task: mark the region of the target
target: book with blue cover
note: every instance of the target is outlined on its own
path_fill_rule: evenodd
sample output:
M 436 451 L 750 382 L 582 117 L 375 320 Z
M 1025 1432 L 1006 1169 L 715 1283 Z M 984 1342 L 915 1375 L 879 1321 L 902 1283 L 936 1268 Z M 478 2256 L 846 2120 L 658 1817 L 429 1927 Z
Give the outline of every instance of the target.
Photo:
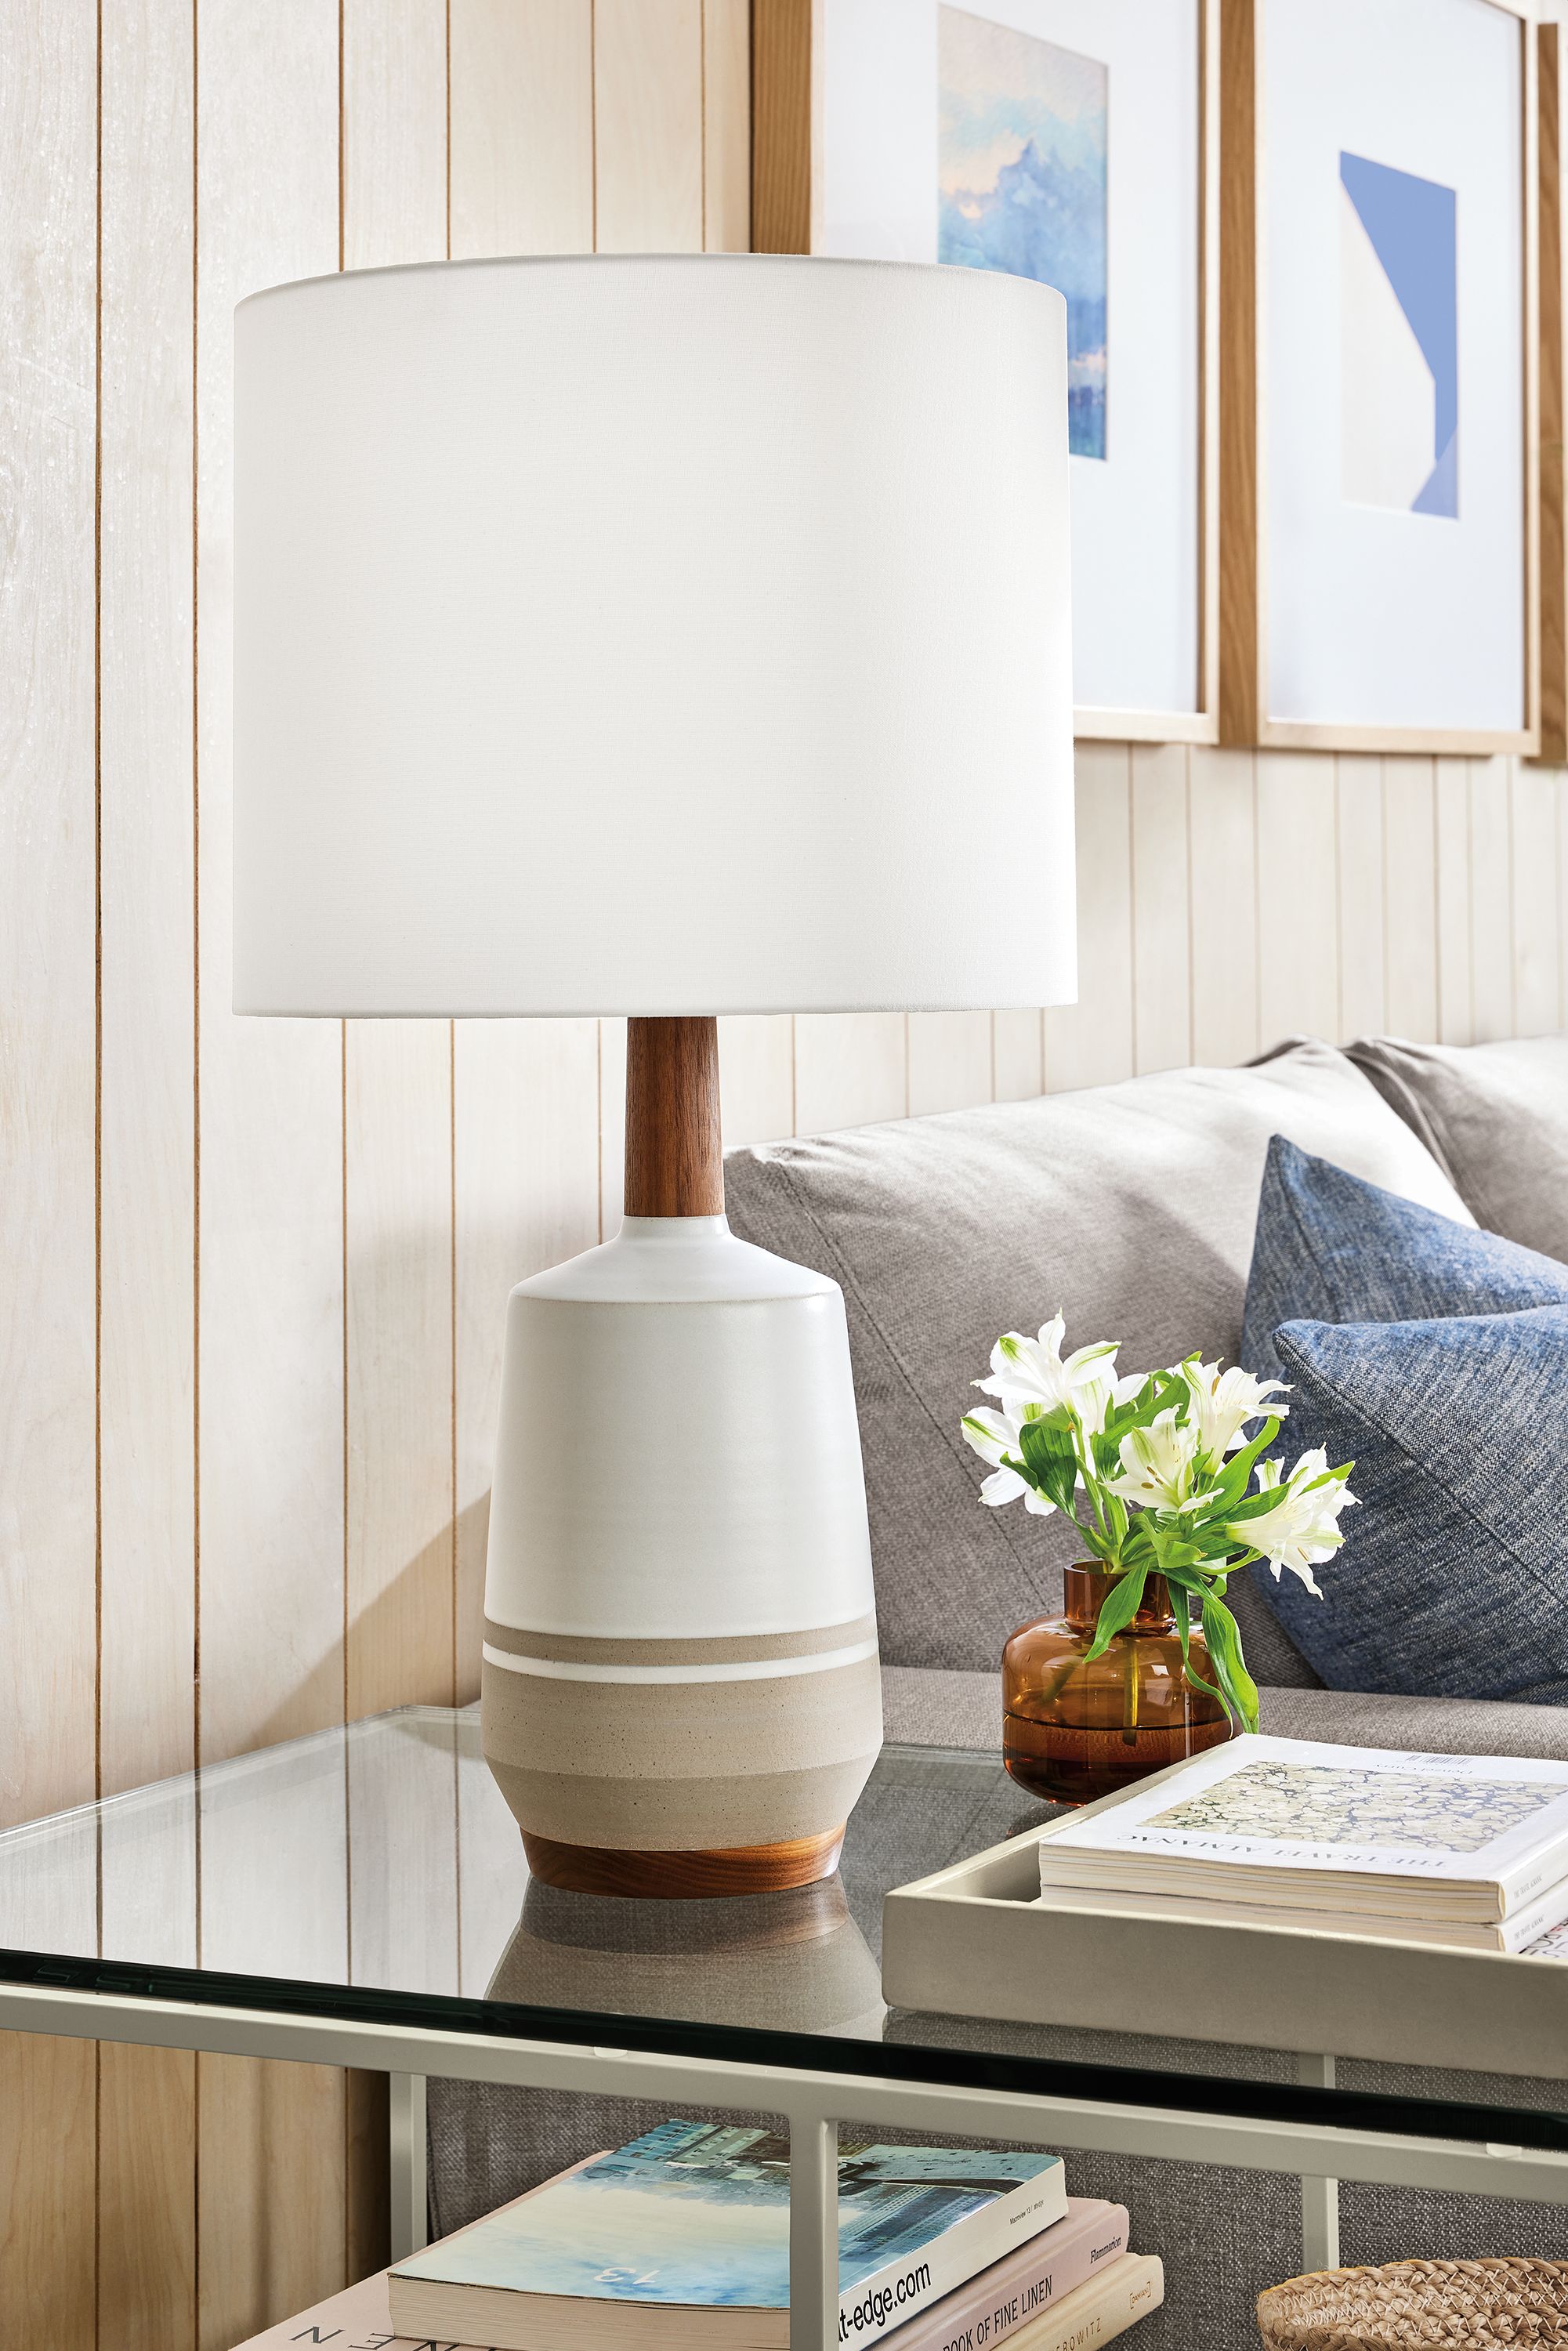
M 787 2139 L 750 2126 L 719 2126 L 673 2119 L 614 2153 L 598 2157 L 451 2238 L 394 2266 L 390 2278 L 392 2320 L 399 2333 L 488 2344 L 504 2351 L 580 2351 L 581 2345 L 642 2346 L 700 2342 L 716 2351 L 783 2351 L 789 2341 L 789 2147 Z M 868 2346 L 1065 2215 L 1064 2168 L 1055 2154 L 912 2147 L 844 2139 L 839 2154 L 840 2341 Z

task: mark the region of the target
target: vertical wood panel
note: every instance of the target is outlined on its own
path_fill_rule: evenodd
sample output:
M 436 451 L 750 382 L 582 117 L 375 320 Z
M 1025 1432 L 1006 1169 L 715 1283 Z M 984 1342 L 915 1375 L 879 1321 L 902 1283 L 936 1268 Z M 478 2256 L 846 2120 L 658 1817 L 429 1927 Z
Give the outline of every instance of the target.
M 103 2043 L 99 2055 L 99 2351 L 193 2351 L 196 2339 L 196 2059 L 191 2052 Z
M 33 2034 L 0 2034 L 0 2344 L 53 2351 L 96 2351 L 95 2122 L 97 2052 L 93 2044 Z
M 703 247 L 703 30 L 701 0 L 594 0 L 594 59 L 596 246 L 602 252 L 695 252 Z
M 241 0 L 201 0 L 197 31 L 197 762 L 200 1053 L 200 1736 L 206 1761 L 341 1719 L 344 1698 L 343 1099 L 341 1029 L 333 1022 L 235 1019 L 231 1012 L 232 474 L 232 308 L 254 288 L 336 268 L 339 257 L 339 18 L 335 0 L 298 0 L 287 10 L 255 11 Z M 204 2058 L 197 2068 L 201 2351 L 216 2351 L 319 2295 L 343 2276 L 343 2076 L 313 2069 Z
M 1260 923 L 1271 946 L 1273 907 L 1260 910 L 1255 872 L 1257 850 L 1254 759 L 1251 752 L 1194 747 L 1188 757 L 1191 854 L 1193 1050 L 1197 1062 L 1227 1065 L 1244 1061 L 1260 1050 L 1258 970 Z
M 1340 753 L 1335 759 L 1338 874 L 1339 992 L 1337 1026 L 1329 1033 L 1335 1041 L 1380 1033 L 1385 1026 L 1385 845 L 1383 763 L 1379 758 Z
M 232 308 L 258 287 L 336 268 L 339 236 L 338 25 L 335 0 L 300 0 L 287 10 L 257 12 L 240 0 L 203 0 L 199 24 L 197 747 L 200 883 L 200 1598 L 202 1755 L 209 1761 L 341 1719 L 343 1698 L 342 1090 L 340 1031 L 329 1021 L 237 1019 L 231 1013 L 232 728 Z
M 95 1782 L 95 686 L 96 16 L 88 0 L 35 0 L 10 12 L 0 78 L 0 1824 L 90 1797 Z M 90 2351 L 94 2339 L 95 2050 L 66 2040 L 0 2035 L 0 2341 L 47 2341 L 51 2351 Z
M 100 1790 L 107 1794 L 187 1770 L 193 1757 L 195 1604 L 194 1349 L 195 1155 L 193 559 L 194 21 L 188 0 L 110 0 L 102 14 L 100 703 L 101 1040 L 100 1095 L 101 1413 Z M 195 2061 L 188 2053 L 105 2044 L 99 2054 L 97 2175 L 99 2351 L 195 2351 Z M 117 1853 L 105 1848 L 104 1910 L 112 1932 L 126 1891 Z M 136 1892 L 166 1895 L 132 1868 Z M 136 1949 L 155 1950 L 151 1915 Z
M 1511 761 L 1500 756 L 1469 761 L 1469 871 L 1470 888 L 1470 955 L 1473 1035 L 1477 1042 L 1509 1037 L 1514 1030 Z
M 1473 1003 L 1469 873 L 1469 791 L 1468 761 L 1440 757 L 1435 763 L 1439 1041 L 1454 1044 L 1469 1043 L 1473 1034 Z
M 1187 764 L 1184 746 L 1134 746 L 1131 756 L 1131 847 L 1133 875 L 1133 927 L 1134 1066 L 1138 1073 L 1185 1066 L 1193 1059 Z
M 593 1244 L 598 1238 L 598 1049 L 592 1021 L 467 1021 L 455 1023 L 455 1102 L 456 1230 L 457 1674 L 459 1702 L 477 1694 L 485 1550 L 507 1296 L 514 1283 Z
M 1387 758 L 1383 764 L 1385 833 L 1384 893 L 1385 1022 L 1391 1033 L 1417 1041 L 1435 1041 L 1438 1034 L 1438 986 L 1437 841 L 1434 764 L 1429 758 Z
M 96 24 L 91 0 L 38 0 L 17 10 L 7 30 L 0 110 L 5 167 L 0 184 L 5 266 L 0 289 L 0 428 L 6 489 L 0 509 L 0 1822 L 20 1821 L 91 1795 L 94 1783 L 95 1635 L 95 672 Z
M 346 2156 L 344 2273 L 347 2282 L 353 2283 L 386 2266 L 390 2259 L 391 2187 L 390 2084 L 386 2074 L 354 2070 L 344 2075 Z
M 344 1030 L 345 1369 L 347 1381 L 346 1705 L 350 1718 L 419 1700 L 450 1702 L 455 1689 L 452 1385 L 451 1030 L 444 1021 L 347 1021 Z M 446 26 L 444 0 L 346 0 L 342 23 L 343 254 L 346 267 L 439 259 L 446 247 Z
M 1559 925 L 1559 1019 L 1561 1025 L 1568 1029 L 1568 773 L 1559 771 L 1555 776 L 1557 808 L 1557 856 Z
M 357 269 L 441 258 L 446 246 L 446 0 L 342 0 L 342 198 L 343 267 Z
M 1281 751 L 1259 762 L 1257 784 L 1260 906 L 1260 1034 L 1264 1050 L 1290 1033 L 1303 1032 L 1333 1040 L 1339 1018 L 1338 888 L 1335 779 L 1333 755 Z
M 593 239 L 592 0 L 451 0 L 451 239 L 453 257 L 591 250 Z
M 992 1016 L 982 1011 L 953 1010 L 908 1015 L 908 1108 L 911 1115 L 975 1105 L 992 1099 Z
M 595 1022 L 457 1021 L 454 1029 L 453 1166 L 456 1296 L 455 1377 L 456 1685 L 460 1701 L 476 1695 L 486 1541 L 507 1293 L 517 1281 L 599 1238 L 599 1040 Z M 452 0 L 452 250 L 455 257 L 591 248 L 594 210 L 593 18 L 591 0 Z
M 748 0 L 702 0 L 703 97 L 704 246 L 708 251 L 747 251 L 750 245 L 750 51 Z
M 1511 816 L 1514 1007 L 1513 1028 L 1521 1036 L 1542 1034 L 1558 1027 L 1561 910 L 1558 900 L 1555 776 L 1521 761 L 1511 762 Z
M 334 2068 L 202 2054 L 196 2058 L 201 2159 L 199 2198 L 199 2351 L 222 2351 L 336 2291 L 345 2283 L 347 2076 Z
M 101 841 L 101 1793 L 114 1792 L 188 1769 L 193 1744 L 194 1547 L 194 1083 L 192 590 L 193 26 L 188 0 L 109 0 L 103 13 L 100 688 Z
M 786 1137 L 794 1132 L 794 1021 L 789 1015 L 732 1016 L 718 1022 L 723 1136 L 726 1147 Z
M 907 1025 L 904 1016 L 895 1013 L 808 1014 L 796 1019 L 796 1131 L 804 1136 L 905 1116 L 907 1106 Z
M 346 1708 L 350 1719 L 414 1701 L 451 1703 L 455 1687 L 452 1419 L 451 1137 L 451 1031 L 447 1022 L 347 1022 L 345 1130 L 347 1454 Z
M 1075 1006 L 1045 1010 L 1045 1071 L 1047 1089 L 1053 1092 L 1112 1081 L 1134 1073 L 1134 1045 L 1131 859 L 1131 772 L 1128 748 L 1115 744 L 1082 743 L 1075 753 L 1079 997 Z
M 998 1102 L 1035 1098 L 1044 1091 L 1043 1050 L 1044 1047 L 1043 1012 L 1009 1009 L 998 1011 L 992 1016 L 993 1096 Z
M 612 1238 L 620 1226 L 623 1208 L 627 1040 L 624 1018 L 603 1019 L 598 1022 L 598 1234 L 601 1239 Z
M 90 2043 L 30 2035 L 0 2033 L 0 2344 L 47 2344 L 49 2351 L 95 2351 L 94 2126 L 98 2054 Z M 96 1949 L 97 1850 L 91 1822 L 80 1815 L 44 1849 L 25 1850 L 6 1876 L 0 1938 L 6 1945 L 89 1954 Z

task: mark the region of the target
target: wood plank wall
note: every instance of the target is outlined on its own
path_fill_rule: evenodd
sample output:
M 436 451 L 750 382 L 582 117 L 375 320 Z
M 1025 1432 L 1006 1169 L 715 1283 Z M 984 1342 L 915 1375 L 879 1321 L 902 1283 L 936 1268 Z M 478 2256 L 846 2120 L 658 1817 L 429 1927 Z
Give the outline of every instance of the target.
M 472 1692 L 503 1299 L 510 1282 L 593 1241 L 617 1217 L 623 1035 L 618 1024 L 237 1022 L 228 1008 L 229 311 L 254 287 L 340 266 L 507 251 L 744 248 L 748 241 L 747 0 L 15 0 L 0 62 L 4 465 L 0 565 L 0 1821 L 13 1822 L 387 1706 Z M 1040 1013 L 752 1019 L 723 1024 L 726 1130 L 737 1142 L 1115 1079 L 1193 1060 L 1236 1061 L 1291 1029 L 1467 1040 L 1548 1029 L 1568 1019 L 1568 776 L 1508 760 L 1372 759 L 1092 745 L 1079 754 L 1082 999 Z M 0 2036 L 0 2340 L 72 2351 L 215 2351 L 335 2287 L 375 2255 L 384 2108 L 378 2084 L 317 2070 Z

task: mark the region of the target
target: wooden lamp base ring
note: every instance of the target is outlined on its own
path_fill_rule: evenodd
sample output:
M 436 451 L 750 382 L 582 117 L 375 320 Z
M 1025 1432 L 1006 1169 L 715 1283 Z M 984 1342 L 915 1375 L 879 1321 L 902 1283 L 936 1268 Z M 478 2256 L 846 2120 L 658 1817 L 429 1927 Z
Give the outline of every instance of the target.
M 727 1850 L 642 1851 L 571 1845 L 523 1830 L 523 1844 L 530 1875 L 542 1883 L 567 1890 L 604 1896 L 683 1899 L 746 1896 L 807 1886 L 831 1876 L 838 1867 L 846 1827 L 842 1824 L 818 1835 L 758 1846 Z

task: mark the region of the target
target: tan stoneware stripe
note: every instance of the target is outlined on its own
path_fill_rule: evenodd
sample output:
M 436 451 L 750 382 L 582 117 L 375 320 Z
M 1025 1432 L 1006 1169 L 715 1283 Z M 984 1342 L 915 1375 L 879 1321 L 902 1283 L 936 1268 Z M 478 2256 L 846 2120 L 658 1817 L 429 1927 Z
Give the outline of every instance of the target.
M 866 1754 L 841 1763 L 796 1771 L 639 1780 L 517 1768 L 490 1757 L 492 1771 L 513 1814 L 529 1831 L 560 1843 L 639 1852 L 734 1850 L 817 1834 L 847 1817 L 862 1790 L 875 1754 L 875 1742 Z
M 738 1663 L 823 1654 L 860 1645 L 876 1636 L 875 1616 L 868 1614 L 843 1624 L 768 1634 L 656 1638 L 558 1635 L 504 1625 L 486 1616 L 484 1638 L 494 1647 L 507 1654 L 555 1662 L 636 1665 Z
M 790 1772 L 819 1765 L 832 1765 L 876 1749 L 881 1736 L 880 1677 L 875 1656 L 841 1667 L 786 1676 L 695 1684 L 595 1682 L 520 1675 L 486 1662 L 483 1668 L 483 1745 L 490 1762 L 559 1774 L 601 1775 L 612 1761 L 640 1780 L 695 1780 L 723 1773 Z M 556 1833 L 530 1821 L 544 1835 Z

